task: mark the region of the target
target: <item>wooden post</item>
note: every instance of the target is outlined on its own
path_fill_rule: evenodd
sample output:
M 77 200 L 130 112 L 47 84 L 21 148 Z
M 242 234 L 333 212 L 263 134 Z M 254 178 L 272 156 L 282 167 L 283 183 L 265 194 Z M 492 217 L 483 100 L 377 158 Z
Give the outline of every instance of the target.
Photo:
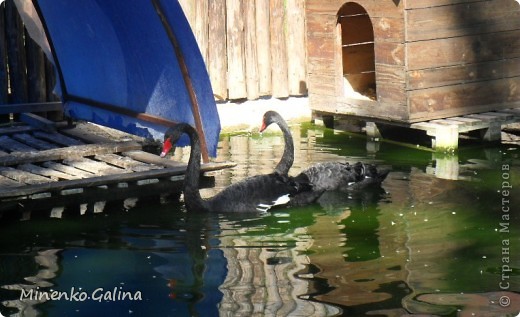
M 271 47 L 272 83 L 272 96 L 278 98 L 285 98 L 289 96 L 288 80 L 287 61 L 288 56 L 287 51 L 285 35 L 285 15 L 284 0 L 270 0 L 270 25 Z
M 228 71 L 228 87 L 230 87 L 228 93 L 229 99 L 238 99 L 247 97 L 247 92 L 245 80 L 244 41 L 244 31 L 243 0 L 227 0 L 226 4 L 227 14 L 227 49 Z
M 493 122 L 489 122 L 489 127 L 485 129 L 483 129 L 481 135 L 483 140 L 487 142 L 496 142 L 501 140 L 501 122 L 495 121 L 491 121 Z
M 458 126 L 454 125 L 438 125 L 435 130 L 434 141 L 432 139 L 433 147 L 436 151 L 447 152 L 452 152 L 458 149 L 458 141 L 459 135 L 458 130 Z
M 227 39 L 226 32 L 226 0 L 211 0 L 209 7 L 209 13 L 210 19 L 208 19 L 209 26 L 208 39 L 208 59 L 206 63 L 211 81 L 214 94 L 217 99 L 224 100 L 228 99 L 227 72 L 227 47 L 226 43 Z
M 271 94 L 272 80 L 271 72 L 272 72 L 271 66 L 270 33 L 270 0 L 255 0 L 256 10 L 256 42 L 258 66 L 259 94 L 262 95 L 267 95 Z
M 303 95 L 307 93 L 306 76 L 306 66 L 305 25 L 305 0 L 287 0 L 287 37 L 288 81 L 289 91 L 290 95 Z
M 256 42 L 255 4 L 254 1 L 244 1 L 244 13 L 247 23 L 245 23 L 245 58 L 246 80 L 247 98 L 251 100 L 257 99 L 259 97 L 258 72 L 258 66 Z
M 30 37 L 26 32 L 25 40 L 27 51 L 27 68 L 28 90 L 28 102 L 42 102 L 46 101 L 45 63 L 45 57 L 43 51 Z
M 375 122 L 368 122 L 367 120 L 365 128 L 367 136 L 373 140 L 379 140 L 383 137 L 382 136 Z

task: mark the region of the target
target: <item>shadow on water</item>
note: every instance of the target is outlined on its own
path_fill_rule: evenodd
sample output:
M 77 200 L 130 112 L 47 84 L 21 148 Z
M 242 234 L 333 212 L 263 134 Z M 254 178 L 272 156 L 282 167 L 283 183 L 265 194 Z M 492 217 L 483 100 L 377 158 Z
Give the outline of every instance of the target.
M 333 160 L 374 162 L 392 169 L 382 188 L 359 192 L 327 193 L 318 203 L 302 208 L 283 209 L 260 215 L 187 214 L 181 201 L 139 201 L 129 209 L 106 204 L 104 212 L 60 218 L 39 218 L 18 222 L 0 223 L 0 312 L 5 316 L 86 316 L 115 314 L 141 316 L 383 316 L 419 315 L 424 316 L 461 316 L 465 315 L 512 316 L 520 311 L 520 241 L 518 229 L 519 214 L 512 211 L 520 202 L 520 181 L 519 146 L 478 147 L 461 149 L 457 156 L 444 156 L 384 142 L 374 147 L 363 138 L 326 129 L 305 127 L 294 129 L 296 156 L 292 174 L 315 162 Z M 248 176 L 271 171 L 281 156 L 283 141 L 278 134 L 224 136 L 219 144 L 219 157 L 236 162 L 237 168 L 213 173 L 215 187 L 202 190 L 204 195 L 211 195 L 234 182 Z M 185 150 L 177 159 L 187 159 Z

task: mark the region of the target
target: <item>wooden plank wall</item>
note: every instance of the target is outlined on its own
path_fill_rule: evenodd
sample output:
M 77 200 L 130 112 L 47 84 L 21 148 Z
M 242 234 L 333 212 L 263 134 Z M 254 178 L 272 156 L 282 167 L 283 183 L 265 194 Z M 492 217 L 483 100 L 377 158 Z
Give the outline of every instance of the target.
M 193 30 L 207 66 L 216 99 L 224 100 L 231 99 L 256 99 L 263 96 L 272 96 L 278 98 L 307 95 L 305 31 L 305 0 L 259 0 L 253 1 L 231 0 L 179 0 Z
M 495 0 L 491 1 L 469 0 L 428 0 L 418 1 L 408 0 L 406 2 L 407 82 L 408 106 L 410 110 L 410 116 L 413 121 L 507 108 L 520 105 L 520 95 L 518 91 L 520 86 L 520 6 L 516 0 Z
M 7 0 L 0 5 L 0 104 L 15 104 L 34 103 L 52 101 L 58 101 L 58 99 L 52 92 L 54 87 L 55 79 L 53 67 L 37 44 L 27 35 L 24 27 L 12 0 Z M 8 119 L 7 114 L 3 117 L 0 117 L 0 122 Z
M 405 61 L 404 8 L 403 1 L 386 0 L 382 1 L 366 0 L 360 0 L 354 1 L 363 7 L 370 17 L 374 35 L 374 59 L 376 75 L 376 84 L 377 102 L 373 101 L 349 98 L 345 94 L 343 87 L 343 59 L 341 49 L 341 31 L 338 25 L 338 13 L 341 7 L 349 1 L 339 0 L 306 0 L 306 7 L 309 97 L 310 107 L 314 110 L 335 113 L 373 117 L 383 117 L 395 120 L 408 120 L 408 110 L 406 105 L 405 74 Z

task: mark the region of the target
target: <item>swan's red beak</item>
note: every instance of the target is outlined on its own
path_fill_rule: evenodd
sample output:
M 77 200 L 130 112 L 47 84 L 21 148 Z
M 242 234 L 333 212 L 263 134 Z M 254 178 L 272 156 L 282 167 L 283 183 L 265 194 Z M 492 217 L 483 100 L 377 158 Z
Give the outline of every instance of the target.
M 171 150 L 173 146 L 169 138 L 164 141 L 163 146 L 162 153 L 161 151 L 160 157 L 165 157 L 170 150 Z
M 260 128 L 259 132 L 263 132 L 267 127 L 265 121 L 262 121 L 262 124 Z

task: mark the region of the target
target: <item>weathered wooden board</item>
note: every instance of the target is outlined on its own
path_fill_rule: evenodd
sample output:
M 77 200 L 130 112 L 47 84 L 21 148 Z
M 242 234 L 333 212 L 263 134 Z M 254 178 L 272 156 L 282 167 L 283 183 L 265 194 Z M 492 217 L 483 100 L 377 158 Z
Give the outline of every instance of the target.
M 514 115 L 509 113 L 493 112 L 485 112 L 481 114 L 483 115 L 490 116 L 498 118 L 501 118 L 498 120 L 502 121 L 506 121 L 514 119 L 515 116 Z
M 316 40 L 316 38 L 311 41 L 310 38 L 307 47 L 307 51 L 309 60 L 314 58 L 319 59 L 327 60 L 331 65 L 336 65 L 335 58 L 337 52 L 341 52 L 341 44 L 336 43 L 336 38 L 332 37 L 327 38 L 320 38 Z M 341 67 L 341 65 L 338 66 Z
M 273 68 L 272 77 L 272 96 L 278 98 L 284 98 L 289 96 L 288 75 L 288 63 L 287 59 L 289 55 L 287 51 L 286 38 L 285 29 L 286 31 L 284 1 L 282 0 L 270 0 L 270 14 L 271 60 L 271 64 Z
M 489 81 L 464 84 L 453 86 L 443 87 L 412 91 L 408 93 L 410 112 L 414 115 L 420 113 L 429 112 L 430 115 L 441 114 L 441 111 L 451 111 L 452 116 L 495 109 L 497 110 L 511 107 L 520 102 L 520 94 L 517 93 L 515 87 L 520 87 L 520 77 L 516 77 Z M 496 103 L 501 100 L 500 104 Z M 430 119 L 435 119 L 431 116 Z
M 500 110 L 501 113 L 506 113 L 514 115 L 516 118 L 520 118 L 520 108 L 514 108 L 512 109 L 508 109 Z
M 477 130 L 488 129 L 494 127 L 496 133 L 500 134 L 500 128 L 502 124 L 512 123 L 516 121 L 515 116 L 509 113 L 499 112 L 485 112 L 481 113 L 471 114 L 461 117 L 450 117 L 446 119 L 438 119 L 410 124 L 410 128 L 427 131 L 428 135 L 439 137 L 445 127 L 452 128 L 455 133 L 454 138 L 458 138 L 458 133 L 462 133 Z M 488 137 L 488 141 L 492 141 L 496 139 Z M 457 140 L 452 140 L 454 145 Z
M 385 110 L 387 104 L 389 108 L 393 108 L 392 105 L 402 107 L 406 107 L 406 100 L 407 96 L 406 91 L 406 85 L 404 81 L 404 66 L 396 66 L 381 64 L 376 64 L 376 72 L 377 84 L 376 89 L 378 102 L 382 105 L 377 111 L 385 114 L 389 111 L 394 111 L 392 110 Z M 405 118 L 404 114 L 401 114 L 402 118 Z
M 404 0 L 404 6 L 406 9 L 429 8 L 433 8 L 439 6 L 447 6 L 455 4 L 471 3 L 476 2 L 481 0 L 423 0 L 419 1 L 413 0 Z
M 338 115 L 345 114 L 368 118 L 385 118 L 385 120 L 397 121 L 401 121 L 408 115 L 406 106 L 398 103 L 386 104 L 384 108 L 381 107 L 378 101 L 366 100 L 362 100 L 350 98 L 338 98 L 335 107 L 332 108 L 334 114 Z
M 23 186 L 25 184 L 20 182 L 19 182 L 7 177 L 0 175 L 0 188 L 15 187 Z
M 374 31 L 374 37 L 377 38 L 379 42 L 384 42 L 405 43 L 405 20 L 401 17 L 371 17 Z
M 411 71 L 407 73 L 407 89 L 411 90 L 438 87 L 455 85 L 480 81 L 484 81 L 502 78 L 520 77 L 520 58 L 502 60 L 468 64 L 437 68 L 431 68 Z
M 0 149 L 2 149 L 9 152 L 27 152 L 36 151 L 36 149 L 30 146 L 20 142 L 8 136 L 0 136 Z
M 245 98 L 252 99 L 258 96 L 280 96 L 276 91 L 279 80 L 272 78 L 272 74 L 283 72 L 287 75 L 287 86 L 288 94 L 282 93 L 286 97 L 292 95 L 305 95 L 307 91 L 306 87 L 305 18 L 305 0 L 267 0 L 245 1 L 232 0 L 198 1 L 181 0 L 180 2 L 197 39 L 202 54 L 205 59 L 216 99 L 238 99 Z M 281 14 L 285 17 L 282 25 L 276 27 L 276 36 L 284 35 L 284 45 L 288 48 L 282 55 L 283 63 L 271 62 L 271 55 L 274 54 L 271 40 L 273 23 L 279 22 L 270 16 L 272 5 L 276 1 L 280 4 L 274 5 L 279 8 Z
M 511 59 L 520 57 L 520 38 L 518 30 L 501 32 L 450 38 L 436 39 L 427 41 L 411 42 L 407 44 L 408 70 L 414 70 L 459 65 L 471 63 L 476 63 L 506 59 Z
M 406 53 L 406 48 L 404 43 L 388 42 L 377 42 L 375 46 L 375 63 L 394 66 L 405 66 L 406 62 L 405 51 Z
M 28 172 L 10 167 L 6 167 L 0 166 L 0 174 L 6 177 L 19 182 L 27 184 L 41 184 L 51 182 L 55 180 L 45 177 Z
M 305 36 L 305 20 L 304 7 L 305 2 L 300 0 L 288 0 L 286 3 L 286 16 L 287 44 L 288 76 L 289 95 L 304 95 L 307 93 L 306 80 L 306 71 Z
M 245 61 L 246 81 L 247 99 L 252 100 L 256 99 L 260 96 L 259 91 L 259 82 L 258 65 L 256 41 L 256 25 L 255 20 L 256 16 L 255 9 L 255 5 L 254 1 L 243 1 L 244 9 L 244 14 L 246 23 L 244 23 L 244 51 Z
M 258 66 L 259 92 L 263 95 L 270 94 L 272 90 L 272 76 L 271 78 L 272 69 L 270 51 L 270 28 L 266 26 L 270 24 L 270 19 L 269 0 L 255 0 L 256 10 L 256 14 L 255 18 L 256 26 L 256 42 Z
M 35 130 L 34 128 L 26 125 L 12 125 L 14 126 L 4 127 L 0 128 L 0 135 L 8 135 L 20 133 L 27 133 Z
M 186 164 L 168 159 L 166 158 L 162 158 L 156 155 L 146 152 L 137 150 L 133 151 L 123 152 L 122 155 L 127 156 L 137 161 L 143 162 L 154 165 L 161 166 L 168 168 L 173 167 L 182 167 L 186 168 Z M 220 169 L 233 167 L 237 164 L 228 162 L 209 162 L 201 165 L 201 171 L 206 172 L 212 171 Z
M 208 58 L 206 63 L 207 65 L 213 91 L 217 99 L 224 100 L 228 98 L 227 74 L 226 41 L 226 14 L 225 0 L 213 0 L 209 2 L 209 17 L 210 15 L 209 23 L 208 42 L 211 43 L 208 47 Z
M 141 145 L 135 142 L 118 142 L 120 143 L 102 144 L 92 144 L 72 146 L 64 148 L 60 148 L 40 151 L 39 152 L 13 153 L 11 155 L 0 157 L 0 166 L 16 165 L 19 164 L 40 162 L 58 160 L 62 160 L 68 158 L 75 158 L 100 154 L 115 153 L 123 151 L 128 151 L 141 149 Z
M 108 165 L 107 163 L 89 159 L 85 158 L 67 159 L 64 159 L 62 163 L 69 166 L 99 175 L 107 175 L 112 174 L 129 173 L 133 171 L 131 170 L 123 169 Z
M 81 145 L 85 143 L 77 139 L 69 137 L 57 132 L 50 132 L 36 131 L 35 133 L 34 131 L 34 136 L 63 146 L 72 146 Z
M 157 196 L 161 194 L 177 193 L 182 191 L 182 179 L 179 181 L 164 181 L 142 185 L 138 185 L 137 182 L 133 183 L 128 183 L 128 186 L 124 187 L 112 186 L 109 189 L 104 186 L 83 188 L 77 191 L 68 190 L 64 190 L 58 195 L 53 195 L 49 197 L 34 198 L 30 195 L 22 197 L 17 201 L 22 203 L 25 210 L 29 210 L 34 213 L 40 211 L 47 211 L 58 206 L 72 206 L 82 204 L 95 204 L 102 202 L 121 201 L 130 198 L 153 196 Z M 0 211 L 5 207 L 2 204 Z M 106 207 L 104 211 L 108 211 Z M 110 210 L 114 210 L 112 207 Z
M 48 162 L 44 162 L 43 161 L 42 166 L 47 168 L 50 169 L 70 175 L 74 178 L 72 179 L 81 178 L 86 178 L 90 177 L 95 176 L 95 174 L 90 172 L 85 171 L 69 166 L 60 163 L 49 161 Z
M 21 188 L 0 188 L 0 198 L 24 196 L 39 193 L 50 192 L 54 192 L 72 188 L 90 188 L 105 185 L 136 181 L 147 179 L 169 177 L 177 175 L 183 175 L 187 166 L 180 166 L 175 167 L 146 171 L 130 173 L 99 176 L 92 177 L 84 179 L 72 180 L 66 180 L 58 182 L 50 182 L 29 186 L 25 186 Z M 229 165 L 228 163 L 218 164 L 220 163 L 208 163 L 206 168 L 221 169 Z
M 227 54 L 228 76 L 228 87 L 234 88 L 228 90 L 228 97 L 231 99 L 238 99 L 247 97 L 246 79 L 245 76 L 245 60 L 244 53 L 245 49 L 244 36 L 244 19 L 242 6 L 244 5 L 242 0 L 226 0 L 226 11 L 227 21 L 226 25 L 227 29 Z
M 365 0 L 358 0 L 357 2 L 364 8 L 371 17 L 385 17 L 389 18 L 400 17 L 402 18 L 404 14 L 404 9 L 403 1 L 399 1 L 396 5 L 396 1 Z M 336 14 L 339 10 L 346 2 L 343 0 L 306 0 L 306 12 L 307 16 L 310 14 L 331 14 Z
M 45 150 L 57 148 L 58 146 L 54 144 L 50 143 L 34 137 L 32 135 L 25 133 L 21 134 L 16 134 L 12 135 L 12 139 L 22 142 L 37 150 Z
M 144 171 L 154 169 L 159 169 L 163 167 L 157 165 L 151 164 L 146 164 L 126 156 L 119 155 L 113 154 L 102 154 L 94 156 L 95 159 L 101 161 L 105 162 L 109 164 L 134 171 Z
M 463 117 L 450 117 L 450 120 L 457 121 L 464 123 L 467 126 L 475 126 L 481 123 L 481 120 L 471 118 Z
M 520 6 L 515 1 L 509 0 L 494 0 L 492 1 L 477 1 L 466 3 L 457 3 L 449 5 L 426 7 L 421 9 L 407 10 L 407 41 L 418 41 L 480 34 L 516 30 L 520 30 Z M 414 1 L 421 3 L 426 1 Z
M 326 58 L 313 57 L 309 57 L 308 61 L 308 65 L 309 73 L 307 74 L 319 75 L 336 76 L 342 76 L 342 71 L 341 67 L 335 67 L 335 64 L 331 62 Z
M 33 164 L 23 164 L 17 166 L 17 169 L 42 176 L 47 177 L 54 181 L 58 181 L 63 179 L 66 180 L 76 179 L 80 177 L 76 176 L 75 176 L 58 171 L 53 169 L 41 167 Z
M 337 20 L 337 16 L 330 14 L 306 14 L 306 29 L 308 39 L 307 41 L 307 45 L 311 44 L 317 39 L 332 38 L 336 38 Z
M 159 166 L 166 167 L 179 167 L 185 165 L 182 163 L 171 160 L 167 158 L 162 158 L 156 155 L 146 152 L 138 150 L 133 151 L 127 151 L 122 153 L 123 155 L 132 159 L 136 161 L 142 162 Z
M 309 86 L 312 91 L 311 95 L 320 96 L 336 96 L 339 90 L 338 87 L 337 76 L 327 75 L 321 75 L 318 73 L 313 73 L 308 75 Z
M 44 103 L 34 103 L 12 104 L 0 104 L 0 114 L 18 113 L 29 112 L 38 112 L 57 111 L 61 111 L 63 106 L 61 102 L 48 102 Z
M 45 131 L 50 131 L 48 132 L 56 131 L 56 122 L 47 119 L 41 116 L 31 113 L 21 113 L 19 116 L 19 120 L 35 128 L 44 130 Z

